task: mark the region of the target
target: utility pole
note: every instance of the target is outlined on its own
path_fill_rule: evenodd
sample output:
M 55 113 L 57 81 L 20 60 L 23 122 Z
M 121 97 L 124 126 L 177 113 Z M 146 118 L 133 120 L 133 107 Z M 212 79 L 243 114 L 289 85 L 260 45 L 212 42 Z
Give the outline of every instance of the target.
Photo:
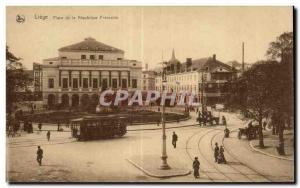
M 244 64 L 244 42 L 242 42 L 242 72 L 244 72 L 244 67 L 245 69 Z

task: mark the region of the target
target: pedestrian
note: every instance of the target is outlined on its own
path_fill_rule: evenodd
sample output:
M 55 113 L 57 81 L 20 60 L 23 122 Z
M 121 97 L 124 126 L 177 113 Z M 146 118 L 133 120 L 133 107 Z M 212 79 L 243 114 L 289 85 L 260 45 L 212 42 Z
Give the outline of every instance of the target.
M 50 139 L 50 133 L 51 135 L 50 131 L 47 132 L 47 136 L 48 142 Z
M 29 133 L 33 133 L 33 129 L 32 122 L 30 122 L 28 126 L 28 128 L 27 132 Z
M 226 119 L 223 115 L 222 118 L 222 124 L 226 126 L 227 122 L 226 123 Z
M 42 164 L 43 152 L 43 151 L 40 146 L 38 146 L 37 155 L 37 161 L 41 167 Z
M 224 147 L 222 146 L 220 146 L 219 154 L 218 159 L 218 163 L 225 163 L 226 165 L 226 160 L 224 154 Z
M 227 127 L 226 127 L 224 131 L 224 137 L 227 138 L 229 137 L 230 131 Z
M 174 132 L 173 131 L 172 140 L 172 144 L 175 149 L 176 147 L 176 141 L 177 143 L 178 138 L 177 134 Z
M 200 166 L 200 162 L 198 161 L 198 157 L 195 157 L 194 161 L 193 162 L 194 176 L 195 178 L 199 178 L 200 176 L 199 172 Z
M 42 123 L 39 123 L 38 126 L 39 131 L 41 131 L 42 127 Z
M 177 123 L 181 122 L 180 121 L 179 115 L 176 116 Z
M 57 130 L 58 131 L 60 131 L 60 123 L 58 121 L 57 127 L 58 125 Z
M 218 143 L 215 143 L 214 153 L 215 161 L 216 162 L 218 162 L 219 148 Z

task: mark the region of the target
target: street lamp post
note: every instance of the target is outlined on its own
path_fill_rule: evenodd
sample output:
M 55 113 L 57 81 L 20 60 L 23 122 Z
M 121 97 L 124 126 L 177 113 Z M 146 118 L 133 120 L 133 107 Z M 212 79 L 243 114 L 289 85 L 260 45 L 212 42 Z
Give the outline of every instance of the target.
M 170 169 L 170 167 L 167 162 L 167 157 L 168 159 L 166 148 L 166 139 L 165 122 L 165 103 L 163 103 L 162 110 L 162 153 L 161 160 L 162 158 L 162 163 L 159 169 L 166 170 Z M 163 70 L 162 79 L 162 85 L 163 93 L 165 90 L 166 78 L 166 74 L 165 70 Z

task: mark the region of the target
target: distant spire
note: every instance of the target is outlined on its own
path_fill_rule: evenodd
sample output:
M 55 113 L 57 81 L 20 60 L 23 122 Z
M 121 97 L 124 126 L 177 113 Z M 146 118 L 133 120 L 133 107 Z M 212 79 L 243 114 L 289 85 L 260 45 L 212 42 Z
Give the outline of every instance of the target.
M 175 56 L 175 52 L 173 47 L 172 54 L 171 61 L 174 60 L 172 61 L 176 60 Z

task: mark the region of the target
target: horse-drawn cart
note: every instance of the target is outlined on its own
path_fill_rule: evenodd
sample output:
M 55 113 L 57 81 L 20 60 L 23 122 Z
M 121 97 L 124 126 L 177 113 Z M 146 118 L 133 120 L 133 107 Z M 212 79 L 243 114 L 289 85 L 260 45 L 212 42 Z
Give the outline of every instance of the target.
M 252 123 L 250 123 L 249 122 L 248 127 L 243 128 L 239 128 L 238 135 L 238 139 L 241 139 L 242 137 L 243 136 L 247 136 L 245 137 L 249 140 L 254 139 L 256 139 L 258 134 L 258 130 L 259 126 L 257 125 L 252 125 Z

